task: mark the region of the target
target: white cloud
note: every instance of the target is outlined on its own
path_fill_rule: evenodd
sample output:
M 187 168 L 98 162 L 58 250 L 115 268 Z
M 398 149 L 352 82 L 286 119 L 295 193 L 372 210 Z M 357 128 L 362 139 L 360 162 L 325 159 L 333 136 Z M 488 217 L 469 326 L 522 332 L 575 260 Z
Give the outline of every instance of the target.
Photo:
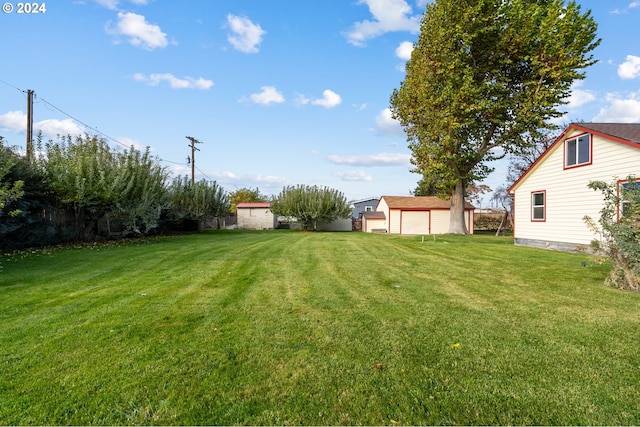
M 236 188 L 241 187 L 253 187 L 260 186 L 260 188 L 266 187 L 270 188 L 283 186 L 288 184 L 292 181 L 288 178 L 279 176 L 255 174 L 239 175 L 230 171 L 208 171 L 206 175 L 221 183 L 235 186 Z
M 254 24 L 252 21 L 245 17 L 241 17 L 229 14 L 227 17 L 227 22 L 232 33 L 228 35 L 228 40 L 231 45 L 238 50 L 247 53 L 254 53 L 258 52 L 258 47 L 262 41 L 263 37 L 266 33 L 258 24 Z
M 395 53 L 397 57 L 403 60 L 408 61 L 411 57 L 412 52 L 414 48 L 414 44 L 413 43 L 408 41 L 404 41 L 396 48 Z
M 572 86 L 571 93 L 567 99 L 566 98 L 568 108 L 577 108 L 590 102 L 597 100 L 595 95 L 592 91 L 580 89 L 579 88 L 583 85 L 584 81 L 576 81 Z
M 195 89 L 206 90 L 211 88 L 215 84 L 210 80 L 208 80 L 201 77 L 197 79 L 187 76 L 181 79 L 169 73 L 160 74 L 156 73 L 148 75 L 140 73 L 136 73 L 133 77 L 136 81 L 145 82 L 149 85 L 154 86 L 158 86 L 162 81 L 166 81 L 172 89 Z
M 41 130 L 43 135 L 50 138 L 54 138 L 58 135 L 76 135 L 84 133 L 84 128 L 79 126 L 71 119 L 58 120 L 56 119 L 48 119 L 35 123 L 34 124 L 34 133 Z
M 309 104 L 311 101 L 311 100 L 302 94 L 297 94 L 294 100 L 294 103 L 299 106 L 301 106 Z
M 131 147 L 133 146 L 136 150 L 143 151 L 148 147 L 139 141 L 128 137 L 120 137 L 116 140 L 127 147 Z M 151 149 L 150 151 L 156 151 L 152 149 Z
M 334 172 L 333 175 L 339 178 L 344 181 L 366 181 L 364 182 L 372 181 L 372 177 L 361 170 L 355 170 L 357 171 L 352 171 Z
M 262 92 L 253 94 L 250 95 L 250 100 L 258 104 L 267 105 L 274 103 L 281 103 L 285 101 L 285 99 L 281 93 L 277 91 L 276 87 L 270 86 L 261 86 Z
M 639 92 L 630 94 L 629 97 L 623 99 L 619 95 L 611 94 L 607 97 L 610 102 L 608 106 L 601 109 L 598 114 L 593 120 L 594 122 L 625 123 L 636 123 L 640 122 L 640 90 Z
M 57 120 L 59 119 L 46 119 L 33 124 L 34 134 L 41 130 L 43 136 L 50 138 L 54 138 L 60 135 L 75 135 L 84 133 L 84 128 L 79 126 L 71 119 Z M 11 111 L 4 114 L 0 115 L 0 128 L 12 132 L 17 133 L 26 132 L 27 114 L 21 111 Z
M 311 101 L 311 104 L 321 106 L 327 108 L 332 108 L 338 105 L 342 102 L 340 95 L 328 89 L 323 91 L 323 98 Z
M 375 121 L 377 130 L 381 135 L 390 136 L 402 136 L 405 134 L 400 122 L 392 117 L 391 111 L 388 107 L 379 113 L 376 117 Z
M 632 79 L 640 77 L 640 57 L 632 55 L 627 55 L 625 62 L 621 64 L 618 68 L 618 74 L 620 78 L 625 79 Z
M 118 5 L 120 2 L 120 0 L 95 0 L 96 2 L 102 6 L 112 10 L 116 10 L 118 9 Z M 148 4 L 149 0 L 130 0 L 131 3 L 138 5 L 144 5 Z
M 118 21 L 115 28 L 109 28 L 109 24 L 107 24 L 107 32 L 114 35 L 121 35 L 129 38 L 129 43 L 136 47 L 142 48 L 146 50 L 152 50 L 158 48 L 164 48 L 168 45 L 166 34 L 162 32 L 158 25 L 149 24 L 143 15 L 127 12 L 118 12 Z
M 360 0 L 357 4 L 366 4 L 369 8 L 374 20 L 366 20 L 354 23 L 353 27 L 345 33 L 348 42 L 356 46 L 364 46 L 366 41 L 391 31 L 408 31 L 414 33 L 418 33 L 420 26 L 420 16 L 410 16 L 412 10 L 405 0 Z
M 0 129 L 12 132 L 24 132 L 26 129 L 26 114 L 21 111 L 10 111 L 0 116 Z
M 368 167 L 383 166 L 409 166 L 411 157 L 409 154 L 397 153 L 378 153 L 380 154 L 358 155 L 345 156 L 335 155 L 331 155 L 327 157 L 328 161 L 334 164 Z

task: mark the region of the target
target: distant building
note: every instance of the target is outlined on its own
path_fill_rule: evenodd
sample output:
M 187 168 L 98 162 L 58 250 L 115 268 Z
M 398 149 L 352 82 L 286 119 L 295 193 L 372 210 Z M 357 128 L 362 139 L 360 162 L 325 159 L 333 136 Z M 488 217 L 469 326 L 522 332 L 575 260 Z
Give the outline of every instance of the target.
M 352 212 L 352 219 L 360 219 L 363 212 L 370 212 L 374 211 L 377 204 L 378 204 L 379 198 L 368 198 L 364 199 L 356 200 L 351 202 Z
M 239 203 L 237 206 L 237 228 L 244 230 L 260 230 L 275 229 L 277 225 L 277 217 L 270 211 L 271 203 L 267 202 L 249 202 L 245 203 Z
M 450 220 L 450 201 L 430 196 L 382 196 L 372 212 L 363 212 L 363 218 L 362 231 L 369 232 L 379 232 L 397 234 L 443 234 L 448 232 Z M 464 216 L 467 229 L 470 233 L 474 233 L 474 207 L 469 203 L 465 201 L 465 211 Z

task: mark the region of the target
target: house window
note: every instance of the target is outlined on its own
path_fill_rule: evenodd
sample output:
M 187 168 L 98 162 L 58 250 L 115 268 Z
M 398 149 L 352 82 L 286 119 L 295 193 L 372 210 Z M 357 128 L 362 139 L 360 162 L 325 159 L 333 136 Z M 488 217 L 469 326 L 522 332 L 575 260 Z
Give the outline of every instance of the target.
M 620 182 L 619 192 L 620 196 L 620 216 L 630 216 L 638 214 L 637 210 L 640 202 L 640 195 L 636 192 L 640 192 L 640 180 L 636 180 L 634 181 L 626 181 Z
M 365 211 L 367 212 L 371 212 L 373 211 L 373 207 L 371 206 L 365 206 Z
M 589 134 L 585 134 L 575 138 L 565 140 L 565 167 L 568 168 L 592 163 L 591 162 L 591 138 Z
M 546 217 L 546 191 L 541 191 L 537 192 L 533 192 L 531 195 L 531 221 L 545 221 Z

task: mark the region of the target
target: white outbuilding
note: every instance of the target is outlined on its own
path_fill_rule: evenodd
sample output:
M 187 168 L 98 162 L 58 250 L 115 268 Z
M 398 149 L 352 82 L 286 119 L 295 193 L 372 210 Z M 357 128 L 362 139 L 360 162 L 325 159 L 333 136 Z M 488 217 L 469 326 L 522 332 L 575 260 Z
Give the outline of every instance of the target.
M 271 203 L 267 202 L 247 202 L 237 204 L 237 228 L 244 230 L 260 230 L 275 229 L 277 225 L 277 217 L 271 211 Z

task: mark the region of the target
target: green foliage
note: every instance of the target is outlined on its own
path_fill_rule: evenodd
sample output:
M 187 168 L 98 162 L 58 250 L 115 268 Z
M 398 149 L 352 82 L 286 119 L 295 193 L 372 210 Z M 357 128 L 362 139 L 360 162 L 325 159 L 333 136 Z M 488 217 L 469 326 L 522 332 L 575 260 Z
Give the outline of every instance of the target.
M 600 234 L 600 239 L 592 241 L 592 247 L 595 251 L 608 255 L 613 262 L 613 268 L 607 280 L 610 285 L 624 289 L 640 291 L 640 184 L 634 176 L 630 176 L 624 185 L 615 182 L 610 184 L 602 181 L 595 181 L 588 184 L 589 188 L 602 192 L 604 196 L 604 206 L 597 224 L 592 218 L 585 216 L 585 220 L 592 230 Z
M 204 180 L 197 181 L 193 183 L 187 176 L 182 177 L 180 176 L 174 179 L 168 189 L 170 203 L 169 214 L 174 220 L 190 220 L 197 221 L 199 225 L 199 230 L 202 231 L 202 225 L 204 221 L 217 217 L 226 216 L 229 212 L 230 207 L 229 203 L 229 199 L 223 188 L 218 185 L 215 181 L 211 182 Z
M 240 188 L 230 194 L 229 198 L 230 202 L 230 206 L 231 213 L 236 214 L 237 212 L 237 204 L 245 202 L 265 202 L 269 199 L 260 193 L 258 188 L 254 189 L 248 188 Z
M 121 152 L 113 150 L 104 139 L 96 136 L 85 135 L 73 137 L 69 136 L 60 138 L 58 142 L 50 141 L 43 146 L 39 141 L 38 148 L 40 155 L 36 157 L 35 166 L 43 173 L 50 188 L 61 204 L 74 212 L 81 238 L 89 238 L 97 221 L 106 217 L 107 225 L 107 235 L 111 235 L 112 222 L 117 222 L 118 226 L 126 234 L 147 232 L 157 226 L 162 208 L 166 205 L 165 188 L 166 172 L 150 154 L 148 147 L 144 153 L 132 148 Z
M 24 194 L 19 198 L 12 201 L 5 207 L 5 211 L 11 211 L 14 215 L 0 215 L 0 249 L 14 249 L 24 247 L 55 243 L 60 236 L 56 236 L 55 227 L 51 227 L 49 221 L 57 210 L 55 198 L 52 196 L 43 174 L 29 164 L 26 158 L 5 148 L 0 156 L 8 156 L 13 166 L 8 175 L 5 176 L 4 181 L 13 182 L 19 181 L 23 183 L 21 190 Z M 4 157 L 0 162 L 1 164 L 8 159 Z
M 457 209 L 452 209 L 452 232 L 464 232 L 463 201 L 466 182 L 483 180 L 491 170 L 486 163 L 514 151 L 525 143 L 523 136 L 550 127 L 549 120 L 561 116 L 558 106 L 565 103 L 574 80 L 584 78 L 584 69 L 596 62 L 589 53 L 600 43 L 596 38 L 596 24 L 588 12 L 582 14 L 580 6 L 572 1 L 566 5 L 560 0 L 436 0 L 429 4 L 422 21 L 419 39 L 407 64 L 406 76 L 399 89 L 394 90 L 390 100 L 393 117 L 399 120 L 407 132 L 416 172 L 429 177 L 440 192 L 449 192 Z
M 15 216 L 19 214 L 20 210 L 15 208 L 4 212 L 7 207 L 24 195 L 24 189 L 23 191 L 24 182 L 21 180 L 9 180 L 11 171 L 17 162 L 17 157 L 7 148 L 3 144 L 4 139 L 0 135 L 0 221 L 6 215 L 11 216 Z
M 274 214 L 287 217 L 294 217 L 308 230 L 316 230 L 319 222 L 330 222 L 340 218 L 350 218 L 350 213 L 349 204 L 344 195 L 340 191 L 326 187 L 302 185 L 296 186 L 287 186 L 282 191 L 272 202 L 271 210 Z

